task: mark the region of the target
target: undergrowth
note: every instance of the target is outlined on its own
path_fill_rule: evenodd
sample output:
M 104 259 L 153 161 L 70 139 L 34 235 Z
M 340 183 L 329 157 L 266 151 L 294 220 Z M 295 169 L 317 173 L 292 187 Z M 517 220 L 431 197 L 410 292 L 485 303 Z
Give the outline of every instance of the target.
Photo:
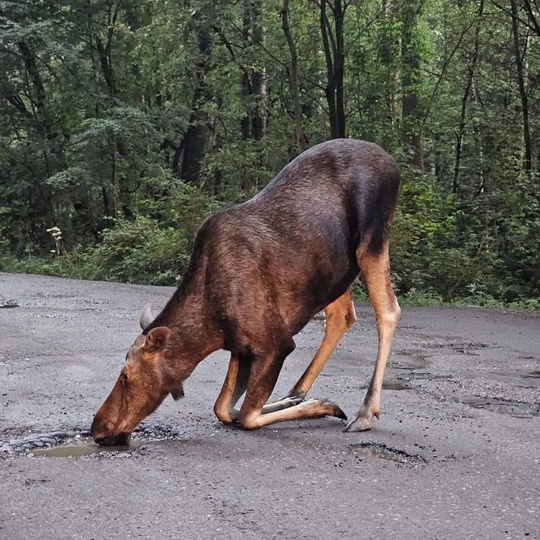
M 141 284 L 164 285 L 175 286 L 181 277 L 181 271 L 187 262 L 187 254 L 178 250 L 178 271 L 168 270 L 169 265 L 162 260 L 154 259 L 151 265 L 147 265 L 143 260 L 139 260 L 135 248 L 126 248 L 122 250 L 111 250 L 110 246 L 105 245 L 99 249 L 76 250 L 63 256 L 43 258 L 28 256 L 23 259 L 17 259 L 11 256 L 0 256 L 0 272 L 38 274 L 76 279 L 95 280 Z M 535 298 L 506 302 L 484 293 L 454 298 L 445 300 L 441 295 L 434 291 L 421 291 L 412 289 L 405 293 L 396 291 L 400 305 L 404 307 L 435 307 L 439 306 L 464 307 L 477 307 L 503 309 L 518 311 L 540 311 L 540 300 Z M 363 285 L 358 281 L 352 285 L 353 298 L 361 302 L 369 302 L 368 296 Z M 169 241 L 170 232 L 155 238 L 152 242 Z M 152 267 L 156 274 L 149 278 L 146 273 Z

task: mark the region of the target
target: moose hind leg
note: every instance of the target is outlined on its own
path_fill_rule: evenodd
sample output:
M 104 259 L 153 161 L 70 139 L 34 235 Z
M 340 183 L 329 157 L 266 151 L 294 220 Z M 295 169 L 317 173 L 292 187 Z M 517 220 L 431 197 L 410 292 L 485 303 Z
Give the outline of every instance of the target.
M 362 406 L 355 418 L 346 426 L 346 431 L 364 431 L 372 428 L 374 417 L 379 417 L 380 407 L 380 401 L 385 369 L 390 351 L 393 335 L 400 317 L 400 308 L 391 285 L 388 247 L 387 242 L 379 253 L 372 253 L 368 246 L 361 246 L 358 251 L 357 258 L 368 291 L 369 297 L 375 312 L 379 343 L 375 369 Z
M 324 309 L 325 315 L 325 332 L 323 340 L 315 356 L 301 377 L 291 390 L 286 397 L 273 403 L 263 406 L 263 414 L 274 412 L 300 404 L 304 399 L 336 347 L 345 333 L 356 321 L 356 315 L 350 292 L 348 289 L 343 295 L 338 298 Z
M 263 407 L 273 390 L 286 356 L 293 350 L 292 339 L 289 344 L 278 351 L 253 360 L 246 396 L 240 410 L 239 420 L 241 425 L 246 429 L 257 429 L 266 425 L 289 420 L 327 416 L 346 417 L 338 406 L 328 401 L 309 400 L 285 409 L 263 414 Z

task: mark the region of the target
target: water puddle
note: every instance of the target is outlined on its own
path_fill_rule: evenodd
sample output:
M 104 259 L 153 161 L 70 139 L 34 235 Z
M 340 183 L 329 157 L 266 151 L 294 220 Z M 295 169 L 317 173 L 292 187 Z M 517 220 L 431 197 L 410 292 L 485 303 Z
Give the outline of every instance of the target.
M 185 425 L 180 427 L 163 425 L 146 425 L 142 424 L 135 431 L 129 445 L 123 446 L 100 446 L 94 442 L 88 431 L 81 430 L 75 431 L 57 431 L 49 433 L 30 434 L 20 438 L 13 438 L 8 441 L 0 441 L 0 457 L 11 457 L 27 455 L 37 457 L 76 457 L 94 455 L 115 457 L 121 454 L 127 457 L 147 447 L 147 443 L 169 440 L 183 440 L 195 437 L 205 429 L 198 425 Z
M 403 350 L 399 351 L 396 351 L 396 359 L 392 361 L 389 365 L 390 368 L 395 369 L 413 371 L 426 369 L 428 365 L 428 356 L 422 353 L 422 351 L 412 351 Z
M 130 445 L 122 446 L 100 446 L 90 437 L 81 437 L 75 439 L 72 443 L 46 448 L 33 449 L 31 452 L 35 457 L 65 457 L 63 458 L 77 457 L 105 452 L 127 452 L 134 451 L 142 445 L 141 441 L 131 441 Z
M 350 446 L 357 459 L 361 460 L 375 458 L 394 462 L 402 464 L 421 463 L 425 462 L 425 459 L 420 456 L 409 454 L 403 451 L 391 448 L 383 444 L 377 443 L 363 443 Z
M 412 389 L 410 385 L 410 380 L 400 379 L 396 380 L 390 379 L 383 382 L 383 390 L 398 391 L 403 391 Z

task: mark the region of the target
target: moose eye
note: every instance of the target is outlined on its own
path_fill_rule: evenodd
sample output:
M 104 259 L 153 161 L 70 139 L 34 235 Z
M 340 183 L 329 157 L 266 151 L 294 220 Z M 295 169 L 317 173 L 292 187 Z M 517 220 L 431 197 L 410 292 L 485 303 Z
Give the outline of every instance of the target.
M 127 373 L 123 372 L 122 372 L 119 377 L 120 381 L 123 385 L 126 385 L 128 381 L 128 377 Z

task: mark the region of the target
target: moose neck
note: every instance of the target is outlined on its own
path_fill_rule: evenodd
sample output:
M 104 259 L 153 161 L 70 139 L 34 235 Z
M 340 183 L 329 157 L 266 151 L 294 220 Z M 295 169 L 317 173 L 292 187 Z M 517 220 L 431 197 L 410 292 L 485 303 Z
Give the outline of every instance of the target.
M 155 319 L 145 330 L 145 334 L 149 329 L 162 326 L 169 328 L 171 332 L 166 354 L 177 370 L 186 371 L 185 378 L 190 374 L 197 364 L 214 351 L 223 347 L 223 334 L 208 316 L 208 310 L 205 305 L 204 297 L 196 291 L 190 291 L 181 284 L 159 315 Z

